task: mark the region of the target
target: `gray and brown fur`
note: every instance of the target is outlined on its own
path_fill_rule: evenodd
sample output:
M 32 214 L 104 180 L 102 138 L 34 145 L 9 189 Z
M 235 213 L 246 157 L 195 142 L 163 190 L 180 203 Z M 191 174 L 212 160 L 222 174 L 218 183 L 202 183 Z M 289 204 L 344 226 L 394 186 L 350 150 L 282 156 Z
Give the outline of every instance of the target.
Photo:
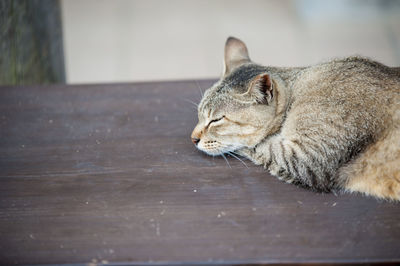
M 230 36 L 225 45 L 225 69 L 222 78 L 206 91 L 198 107 L 199 121 L 192 134 L 192 140 L 199 149 L 211 155 L 219 155 L 232 152 L 242 155 L 259 165 L 263 165 L 274 175 L 282 180 L 315 190 L 325 192 L 342 190 L 360 192 L 380 198 L 400 200 L 400 68 L 392 68 L 365 58 L 355 57 L 340 59 L 308 67 L 290 68 L 264 67 L 250 61 L 245 43 Z

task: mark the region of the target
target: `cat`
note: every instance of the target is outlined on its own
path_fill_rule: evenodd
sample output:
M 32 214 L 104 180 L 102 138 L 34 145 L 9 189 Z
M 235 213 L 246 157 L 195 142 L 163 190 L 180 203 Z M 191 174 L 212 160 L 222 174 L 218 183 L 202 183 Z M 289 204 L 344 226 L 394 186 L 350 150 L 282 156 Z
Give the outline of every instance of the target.
M 229 37 L 225 45 L 223 76 L 212 87 L 206 90 L 198 106 L 198 122 L 191 135 L 192 141 L 199 150 L 213 156 L 234 153 L 247 158 L 258 165 L 262 165 L 281 180 L 321 192 L 343 191 L 358 192 L 389 200 L 400 200 L 400 68 L 392 68 L 363 57 L 350 57 L 306 67 L 283 68 L 262 66 L 251 61 L 245 44 L 237 38 Z

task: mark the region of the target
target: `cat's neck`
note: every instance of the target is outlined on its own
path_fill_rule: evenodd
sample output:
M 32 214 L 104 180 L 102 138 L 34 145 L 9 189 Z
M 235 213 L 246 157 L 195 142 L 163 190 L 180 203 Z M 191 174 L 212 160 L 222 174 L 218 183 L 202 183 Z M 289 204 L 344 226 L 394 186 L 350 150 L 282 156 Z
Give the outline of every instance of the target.
M 267 67 L 267 71 L 277 78 L 281 79 L 283 83 L 287 89 L 291 90 L 298 79 L 299 75 L 308 67 Z
M 287 112 L 289 112 L 294 100 L 293 95 L 293 90 L 295 86 L 297 80 L 300 75 L 305 68 L 286 68 L 270 67 L 266 67 L 267 72 L 271 75 L 276 87 L 276 94 L 275 103 L 276 105 L 275 120 L 272 124 L 276 125 L 276 129 L 269 129 L 275 131 L 279 130 L 283 123 L 286 118 Z
M 272 74 L 271 75 L 276 82 L 278 87 L 279 92 L 278 105 L 277 107 L 283 109 L 279 111 L 285 112 L 289 111 L 292 104 L 294 100 L 293 95 L 294 89 L 301 75 L 306 68 L 307 67 L 280 68 L 282 67 L 267 67 L 267 71 Z

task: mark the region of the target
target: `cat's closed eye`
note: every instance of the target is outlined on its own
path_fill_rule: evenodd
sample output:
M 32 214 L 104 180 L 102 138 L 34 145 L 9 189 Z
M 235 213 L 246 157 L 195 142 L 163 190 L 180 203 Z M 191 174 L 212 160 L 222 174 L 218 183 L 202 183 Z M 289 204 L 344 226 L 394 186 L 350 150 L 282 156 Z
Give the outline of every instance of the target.
M 226 117 L 224 116 L 221 117 L 216 119 L 211 120 L 208 124 L 207 127 L 207 128 L 213 123 L 215 123 L 222 120 L 222 119 Z

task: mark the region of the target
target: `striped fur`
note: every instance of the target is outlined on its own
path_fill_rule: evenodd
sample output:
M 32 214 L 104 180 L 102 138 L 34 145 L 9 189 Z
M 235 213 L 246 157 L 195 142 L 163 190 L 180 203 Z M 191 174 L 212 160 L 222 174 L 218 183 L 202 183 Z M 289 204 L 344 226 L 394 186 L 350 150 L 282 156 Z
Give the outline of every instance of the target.
M 229 152 L 235 152 L 266 168 L 281 180 L 323 192 L 335 190 L 344 190 L 363 193 L 385 199 L 400 200 L 400 75 L 399 68 L 391 68 L 365 58 L 355 57 L 339 59 L 313 66 L 300 68 L 280 68 L 259 66 L 250 61 L 248 54 L 236 54 L 247 53 L 244 43 L 237 39 L 229 38 L 225 48 L 225 61 L 233 65 L 225 66 L 226 71 L 220 81 L 206 91 L 198 107 L 199 121 L 191 136 L 200 140 L 196 147 L 209 154 L 217 155 Z M 259 85 L 263 80 L 272 81 L 264 86 Z M 263 96 L 268 97 L 266 101 L 262 101 Z M 213 145 L 206 145 L 212 141 Z

